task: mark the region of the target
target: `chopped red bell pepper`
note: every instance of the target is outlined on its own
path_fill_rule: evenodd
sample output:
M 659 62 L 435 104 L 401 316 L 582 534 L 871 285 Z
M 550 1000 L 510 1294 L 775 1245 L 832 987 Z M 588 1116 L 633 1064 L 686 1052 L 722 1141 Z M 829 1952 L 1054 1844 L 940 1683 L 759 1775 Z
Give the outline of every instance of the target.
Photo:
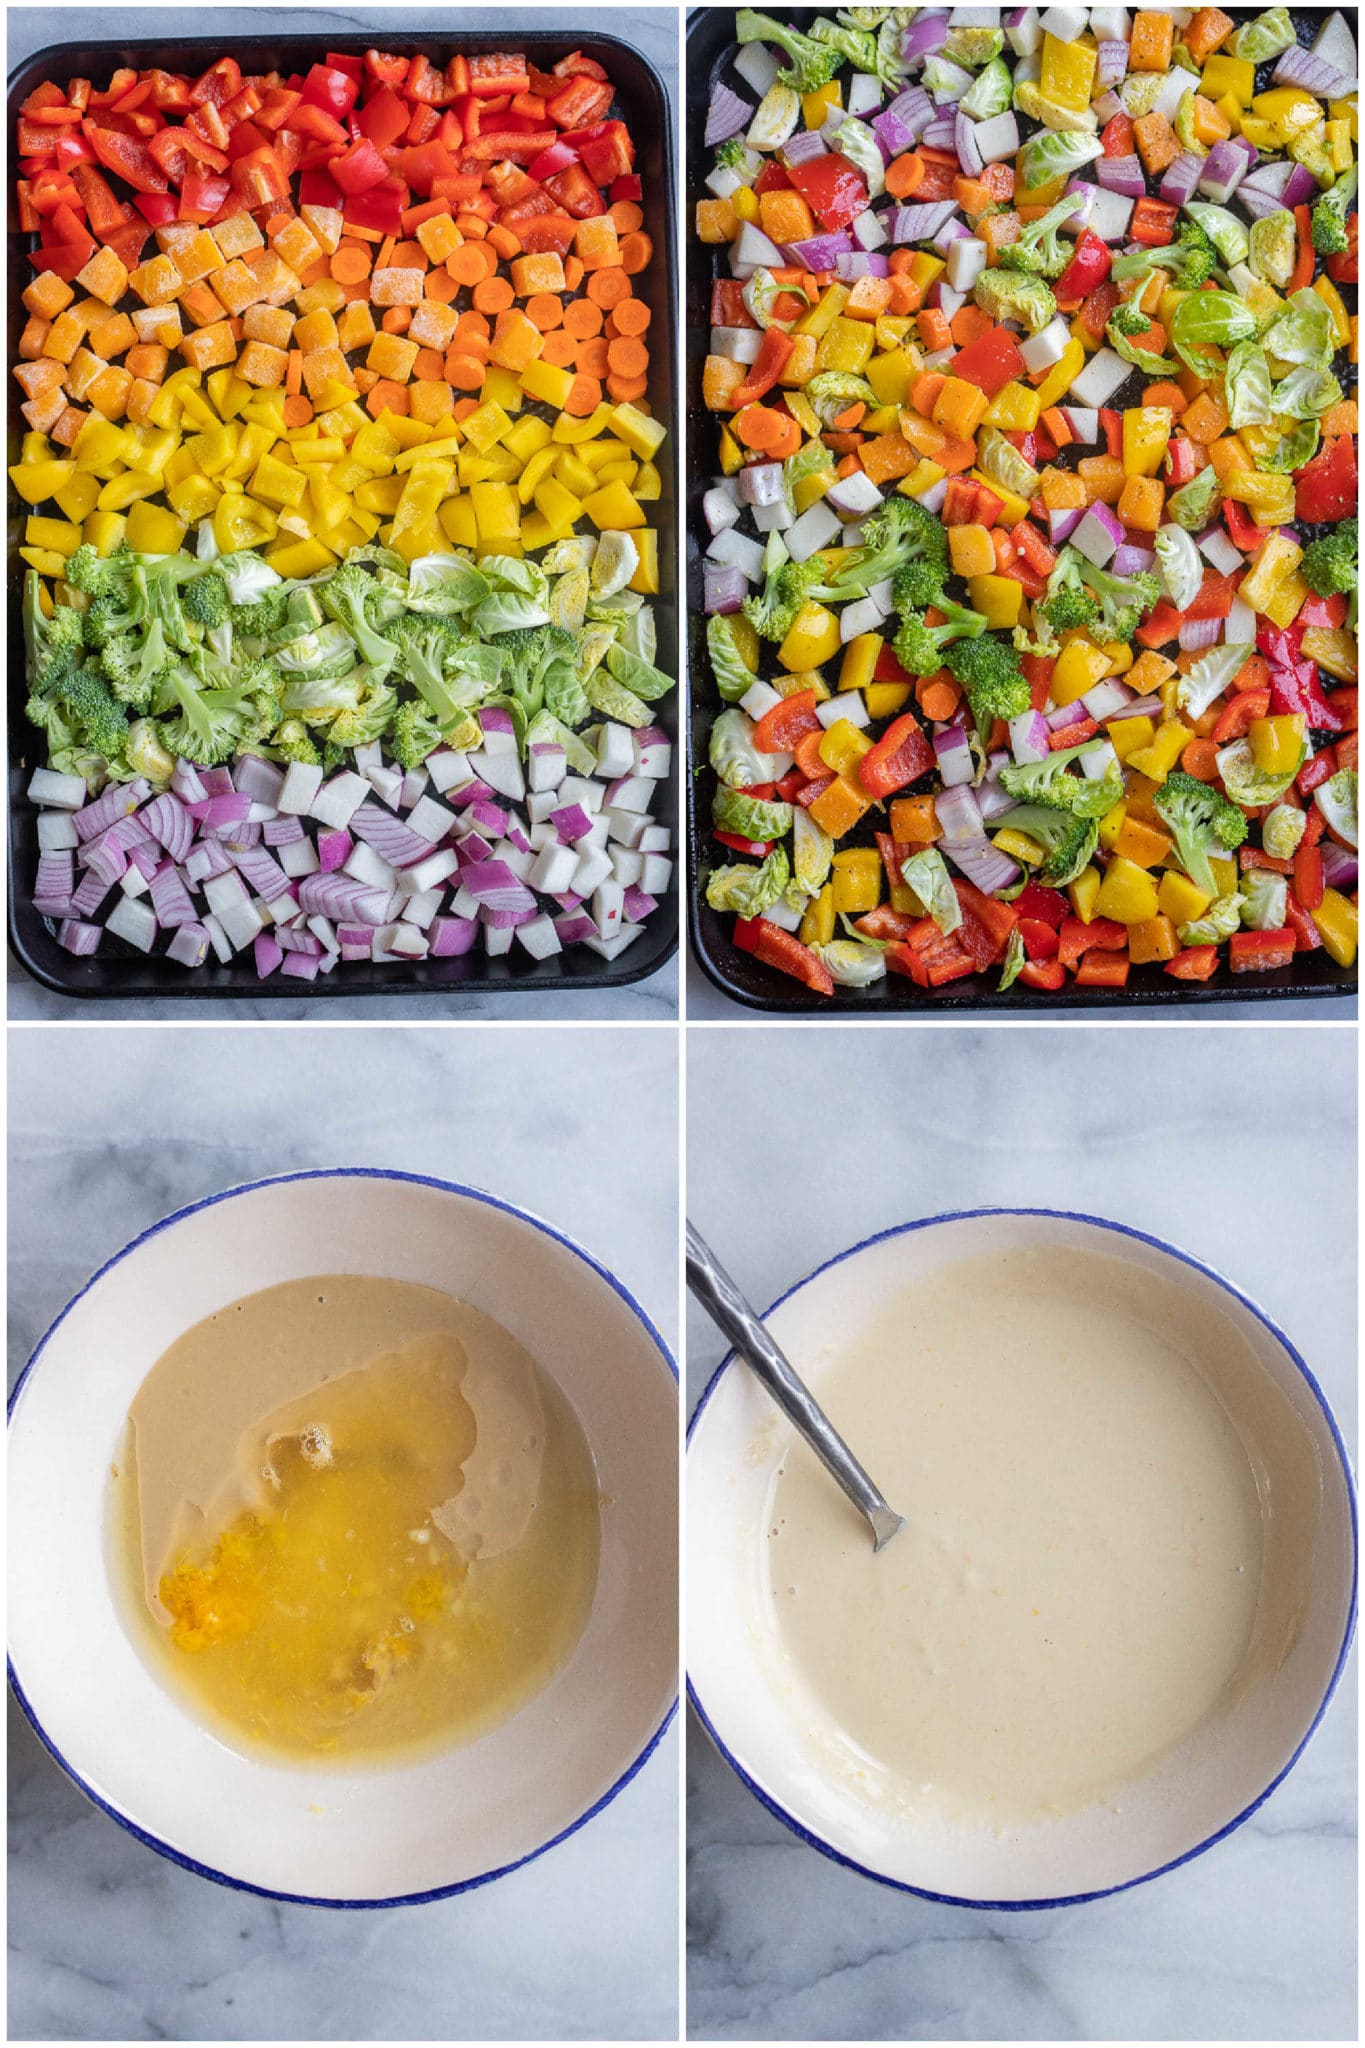
M 1229 965 L 1233 973 L 1272 971 L 1290 964 L 1296 949 L 1295 935 L 1290 928 L 1269 931 L 1251 930 L 1234 933 L 1229 940 Z
M 791 186 L 804 198 L 822 229 L 829 233 L 839 233 L 868 207 L 868 190 L 864 176 L 845 158 L 833 150 L 787 167 L 787 178 Z
M 909 785 L 932 768 L 935 759 L 932 747 L 915 717 L 907 712 L 895 718 L 880 737 L 857 763 L 858 779 L 864 792 L 875 800 L 880 800 Z
M 389 88 L 396 92 L 402 92 L 408 76 L 410 61 L 409 57 L 387 54 L 371 48 L 366 54 L 364 61 L 365 70 L 380 86 Z
M 388 168 L 371 138 L 363 135 L 346 149 L 329 159 L 327 167 L 329 173 L 343 194 L 358 195 L 384 182 L 389 174 Z
M 1054 290 L 1058 302 L 1083 300 L 1105 283 L 1109 276 L 1112 260 L 1111 252 L 1105 242 L 1089 228 L 1085 228 L 1077 240 L 1073 257 L 1057 281 Z
M 1164 972 L 1176 979 L 1205 982 L 1210 979 L 1216 971 L 1218 963 L 1218 946 L 1211 944 L 1184 949 L 1164 965 Z
M 168 188 L 168 180 L 146 144 L 133 137 L 108 128 L 94 127 L 88 133 L 98 159 L 108 169 L 121 178 L 138 193 L 165 192 Z
M 764 860 L 772 850 L 775 841 L 753 841 L 742 835 L 719 829 L 713 828 L 711 836 L 720 844 L 733 851 L 748 855 L 759 860 Z
M 387 235 L 397 235 L 401 229 L 406 186 L 391 179 L 360 194 L 341 195 L 344 205 L 344 217 L 347 225 L 373 229 Z
M 1354 513 L 1357 500 L 1357 462 L 1354 436 L 1342 435 L 1327 442 L 1321 452 L 1294 474 L 1297 519 L 1312 523 L 1335 522 Z
M 1064 986 L 1066 981 L 1066 971 L 1059 957 L 1042 960 L 1026 960 L 1020 969 L 1019 980 L 1025 987 L 1048 992 L 1056 992 Z
M 765 330 L 759 352 L 742 383 L 729 394 L 728 402 L 736 410 L 759 399 L 776 386 L 795 346 L 794 339 L 776 325 Z
M 1077 967 L 1074 978 L 1076 986 L 1118 988 L 1126 987 L 1129 978 L 1131 962 L 1127 953 L 1095 951 L 1086 954 Z
M 340 123 L 349 112 L 359 97 L 360 79 L 329 64 L 313 64 L 306 75 L 302 89 L 303 104 L 326 111 Z
M 1009 383 L 1025 377 L 1025 365 L 1015 335 L 1005 328 L 996 327 L 958 352 L 952 363 L 952 374 L 954 378 L 976 386 L 991 400 Z
M 1058 955 L 1060 943 L 1058 930 L 1050 923 L 1038 918 L 1021 917 L 1018 921 L 1018 927 L 1028 960 L 1035 961 L 1050 959 Z
M 742 950 L 750 952 L 762 962 L 794 977 L 819 994 L 833 995 L 834 979 L 811 950 L 793 936 L 761 917 L 735 920 L 735 942 Z
M 811 689 L 793 694 L 771 708 L 756 723 L 751 739 L 755 749 L 761 753 L 791 752 L 805 735 L 820 729 L 820 721 L 815 713 L 816 693 Z
M 546 111 L 549 118 L 559 127 L 565 129 L 581 127 L 606 116 L 612 104 L 613 92 L 611 85 L 582 74 L 575 74 L 567 79 L 559 91 L 547 100 Z

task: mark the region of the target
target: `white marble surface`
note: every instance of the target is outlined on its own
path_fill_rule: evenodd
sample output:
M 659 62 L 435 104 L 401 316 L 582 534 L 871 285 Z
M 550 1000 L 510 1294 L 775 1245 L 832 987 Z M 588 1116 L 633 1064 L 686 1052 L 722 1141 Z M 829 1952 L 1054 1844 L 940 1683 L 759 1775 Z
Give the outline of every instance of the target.
M 1309 1360 L 1354 1445 L 1357 1397 L 1354 1313 L 1356 1032 L 1155 1029 L 1128 1031 L 899 1032 L 710 1030 L 688 1034 L 688 1212 L 760 1306 L 824 1259 L 880 1228 L 940 1209 L 990 1203 L 1080 1207 L 1151 1229 L 1227 1271 L 1283 1323 Z M 697 2039 L 1156 2040 L 1356 2040 L 1356 1686 L 1354 1654 L 1336 1698 L 1300 1764 L 1245 1827 L 1189 1866 L 1135 1891 L 1083 1907 L 1018 1914 L 968 1912 L 904 1897 L 841 1868 L 799 1842 L 754 1800 L 693 1721 L 688 1724 L 689 2034 Z M 689 1411 L 723 1352 L 704 1316 L 690 1307 L 687 1334 Z
M 495 1030 L 186 1031 L 76 1029 L 10 1032 L 9 1316 L 12 1374 L 77 1285 L 135 1233 L 182 1203 L 263 1173 L 322 1164 L 390 1165 L 483 1184 L 557 1222 L 612 1267 L 677 1343 L 676 1042 L 672 1032 Z M 676 1723 L 640 1773 L 602 1814 L 542 1859 L 475 1893 L 424 1907 L 347 1914 L 275 1904 L 205 1882 L 161 1859 L 88 1804 L 48 1757 L 10 1702 L 9 2037 L 30 2040 L 672 2039 L 677 2029 L 678 1737 Z M 631 1109 L 631 1143 L 624 1145 L 602 1093 L 605 1074 Z
M 637 49 L 663 77 L 677 123 L 680 16 L 670 6 L 615 6 L 607 2 L 585 13 L 558 7 L 454 8 L 404 7 L 400 17 L 385 9 L 312 7 L 258 9 L 231 7 L 213 9 L 213 34 L 230 48 L 234 37 L 314 33 L 324 47 L 328 32 L 373 33 L 377 43 L 387 46 L 384 30 L 410 38 L 428 29 L 454 41 L 463 27 L 485 30 L 494 22 L 511 39 L 523 28 L 564 35 L 566 49 L 597 31 L 613 34 Z M 461 994 L 447 999 L 405 995 L 347 998 L 343 995 L 268 1001 L 243 998 L 157 1002 L 154 1015 L 160 1021 L 307 1022 L 537 1020 L 667 1021 L 678 1013 L 679 973 L 676 955 L 640 984 L 597 992 L 564 990 L 508 995 Z M 5 9 L 6 47 L 11 71 L 34 52 L 58 43 L 80 50 L 90 41 L 116 38 L 124 17 L 107 7 Z M 31 979 L 11 954 L 8 961 L 7 1015 L 13 1021 L 138 1021 L 149 1014 L 146 1002 L 90 1004 L 49 991 Z M 197 32 L 185 10 L 152 7 L 137 9 L 136 34 L 146 40 Z

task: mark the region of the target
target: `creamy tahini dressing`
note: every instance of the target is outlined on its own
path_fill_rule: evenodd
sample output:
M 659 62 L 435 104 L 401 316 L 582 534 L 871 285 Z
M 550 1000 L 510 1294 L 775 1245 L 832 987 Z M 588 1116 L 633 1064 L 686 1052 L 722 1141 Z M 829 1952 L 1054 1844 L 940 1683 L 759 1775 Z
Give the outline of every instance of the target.
M 1163 1288 L 1131 1266 L 1096 1254 L 1034 1249 L 975 1259 L 938 1272 L 860 1323 L 817 1384 L 822 1403 L 906 1523 L 885 1551 L 874 1555 L 864 1525 L 803 1444 L 793 1437 L 773 1484 L 763 1546 L 767 1609 L 779 1659 L 805 1709 L 814 1746 L 872 1794 L 948 1818 L 1005 1825 L 1037 1821 L 1107 1798 L 1160 1762 L 1285 1655 L 1303 1607 L 1321 1484 L 1312 1440 L 1227 1318 L 1188 1292 Z

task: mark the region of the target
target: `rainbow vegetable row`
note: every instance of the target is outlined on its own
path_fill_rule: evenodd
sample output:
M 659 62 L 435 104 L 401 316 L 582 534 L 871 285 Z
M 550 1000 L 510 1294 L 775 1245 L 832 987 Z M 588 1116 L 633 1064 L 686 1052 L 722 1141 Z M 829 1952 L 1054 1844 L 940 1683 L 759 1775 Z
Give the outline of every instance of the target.
M 602 65 L 574 52 L 546 72 L 519 53 L 398 57 L 372 49 L 362 58 L 332 53 L 295 76 L 253 74 L 225 55 L 196 78 L 152 70 L 35 87 L 18 117 L 20 226 L 33 238 L 16 375 L 28 429 L 10 479 L 29 510 L 23 532 L 28 715 L 48 746 L 29 792 L 41 806 L 36 902 L 70 952 L 96 952 L 105 932 L 191 967 L 253 947 L 258 971 L 310 978 L 348 959 L 401 960 L 521 947 L 538 960 L 583 940 L 611 959 L 637 937 L 671 879 L 668 831 L 648 816 L 669 755 L 652 707 L 674 684 L 654 663 L 662 426 L 646 401 L 651 312 L 633 286 L 652 258 L 632 140 Z
M 901 974 L 925 990 L 999 969 L 999 986 L 1125 988 L 1135 967 L 1186 980 L 1281 969 L 1318 948 L 1347 968 L 1357 951 L 1357 401 L 1342 386 L 1357 358 L 1356 51 L 1343 15 L 1316 16 L 1313 48 L 1301 48 L 1289 14 L 1058 6 L 1007 10 L 848 9 L 803 27 L 740 9 L 732 73 L 713 94 L 705 140 L 715 153 L 695 231 L 717 254 L 703 397 L 719 423 L 718 472 L 705 498 L 707 646 L 719 697 L 709 743 L 716 784 L 707 903 L 734 914 L 737 945 L 825 997 Z

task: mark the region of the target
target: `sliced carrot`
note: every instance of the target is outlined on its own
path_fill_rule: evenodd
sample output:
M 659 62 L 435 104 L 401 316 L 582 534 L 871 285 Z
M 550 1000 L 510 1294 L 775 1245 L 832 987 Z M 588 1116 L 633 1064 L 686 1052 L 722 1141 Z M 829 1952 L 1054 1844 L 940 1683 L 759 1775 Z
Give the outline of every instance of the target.
M 387 379 L 379 378 L 366 398 L 366 408 L 376 420 L 386 409 L 400 416 L 407 416 L 409 411 L 409 393 L 407 387 Z
M 406 239 L 396 243 L 390 259 L 390 265 L 395 268 L 418 268 L 425 272 L 430 266 L 430 260 L 419 241 Z
M 555 367 L 570 367 L 576 363 L 579 345 L 565 329 L 561 328 L 546 334 L 541 357 L 542 362 Z
M 486 280 L 489 274 L 489 257 L 481 243 L 466 241 L 447 258 L 445 268 L 457 285 L 473 287 Z
M 457 390 L 476 391 L 481 389 L 486 377 L 486 366 L 478 357 L 464 352 L 450 351 L 444 359 L 444 373 L 448 382 Z
M 571 301 L 563 310 L 563 325 L 577 340 L 587 340 L 601 333 L 603 325 L 603 315 L 600 307 L 587 298 Z
M 1147 385 L 1143 395 L 1143 407 L 1168 408 L 1177 416 L 1187 409 L 1189 401 L 1181 387 L 1170 381 Z
M 619 334 L 630 336 L 642 336 L 648 329 L 652 319 L 651 309 L 638 299 L 628 298 L 617 303 L 611 315 Z
M 432 302 L 446 304 L 454 300 L 458 293 L 460 286 L 445 266 L 437 266 L 429 272 L 424 282 L 425 299 Z
M 477 410 L 479 406 L 479 401 L 473 397 L 457 399 L 452 409 L 452 416 L 457 422 L 461 422 Z
M 405 305 L 387 307 L 383 314 L 381 324 L 383 331 L 394 334 L 405 334 L 411 323 L 411 308 Z
M 891 160 L 885 171 L 885 183 L 887 192 L 894 198 L 902 199 L 910 197 L 918 188 L 923 181 L 926 167 L 923 160 L 914 152 L 907 152 Z
M 460 231 L 466 238 L 481 242 L 487 237 L 489 225 L 488 221 L 478 213 L 463 211 L 456 216 L 456 224 Z
M 635 403 L 646 395 L 649 379 L 643 375 L 637 378 L 624 378 L 611 373 L 606 380 L 606 390 L 613 403 Z
M 420 381 L 435 382 L 444 380 L 444 358 L 441 352 L 433 348 L 421 348 L 414 361 L 413 374 Z
M 519 238 L 511 228 L 500 224 L 495 224 L 489 227 L 487 239 L 489 246 L 504 260 L 509 261 L 521 253 L 522 245 Z
M 291 396 L 298 395 L 302 388 L 302 351 L 292 348 L 288 353 L 286 372 L 286 393 Z
M 382 268 L 390 267 L 393 261 L 393 254 L 396 244 L 396 239 L 392 236 L 386 236 L 382 244 L 377 261 L 377 267 Z
M 597 305 L 608 310 L 631 296 L 630 280 L 622 269 L 618 266 L 593 272 L 588 277 L 586 287 L 587 296 Z
M 1211 783 L 1217 780 L 1219 772 L 1217 758 L 1219 749 L 1212 739 L 1204 737 L 1191 740 L 1184 749 L 1181 756 L 1181 764 L 1184 771 L 1201 782 Z
M 926 718 L 935 723 L 950 721 L 957 708 L 961 694 L 958 684 L 951 680 L 942 680 L 933 677 L 922 680 L 916 687 L 916 699 L 920 709 Z
M 533 293 L 525 303 L 526 316 L 544 334 L 561 327 L 563 321 L 563 305 L 558 295 L 552 292 Z
M 329 274 L 329 262 L 325 254 L 320 254 L 299 273 L 300 284 L 305 289 L 326 279 Z
M 370 273 L 370 254 L 361 242 L 339 242 L 332 254 L 332 260 L 327 266 L 339 285 L 359 285 Z
M 577 367 L 581 372 L 598 379 L 605 378 L 611 366 L 608 355 L 609 345 L 605 338 L 599 336 L 579 342 L 577 357 Z
M 643 271 L 652 259 L 653 247 L 651 237 L 645 232 L 632 232 L 622 237 L 620 241 L 621 266 L 628 275 L 636 275 Z
M 831 424 L 838 433 L 849 433 L 858 428 L 867 410 L 865 402 L 856 401 L 835 416 Z
M 590 417 L 602 400 L 602 385 L 596 376 L 579 372 L 576 376 L 563 409 L 571 417 Z
M 497 275 L 490 275 L 473 287 L 472 297 L 475 307 L 483 313 L 493 314 L 508 310 L 514 303 L 515 295 L 510 281 Z
M 286 427 L 297 428 L 308 424 L 314 416 L 314 409 L 307 396 L 299 392 L 293 392 L 286 396 L 283 409 L 283 417 Z
M 617 230 L 619 236 L 638 231 L 643 226 L 643 213 L 641 207 L 633 201 L 621 200 L 613 203 L 608 210 Z

